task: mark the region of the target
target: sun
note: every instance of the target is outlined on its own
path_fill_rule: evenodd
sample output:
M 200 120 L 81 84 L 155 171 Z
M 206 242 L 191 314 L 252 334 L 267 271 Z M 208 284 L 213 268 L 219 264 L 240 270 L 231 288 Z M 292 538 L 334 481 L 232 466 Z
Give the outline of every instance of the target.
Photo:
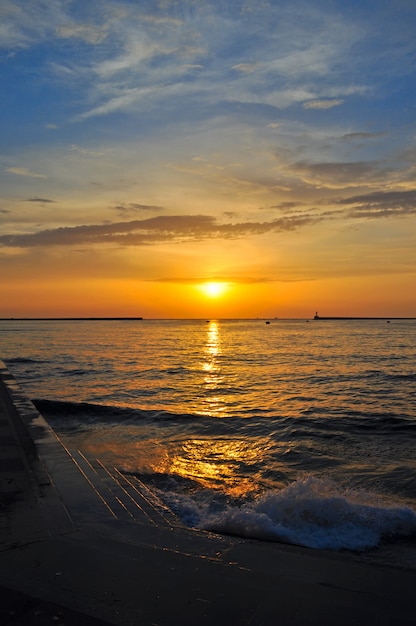
M 228 284 L 224 282 L 207 282 L 200 285 L 201 291 L 208 297 L 213 298 L 217 298 L 223 295 L 227 290 Z

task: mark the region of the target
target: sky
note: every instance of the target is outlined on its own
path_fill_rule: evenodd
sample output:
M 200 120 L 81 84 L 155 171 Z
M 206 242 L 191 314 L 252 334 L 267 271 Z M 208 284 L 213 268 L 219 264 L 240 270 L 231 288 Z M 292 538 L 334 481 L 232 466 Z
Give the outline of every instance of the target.
M 416 317 L 416 2 L 410 0 L 19 0 L 0 0 L 0 317 L 142 316 L 148 318 L 278 318 L 342 315 Z

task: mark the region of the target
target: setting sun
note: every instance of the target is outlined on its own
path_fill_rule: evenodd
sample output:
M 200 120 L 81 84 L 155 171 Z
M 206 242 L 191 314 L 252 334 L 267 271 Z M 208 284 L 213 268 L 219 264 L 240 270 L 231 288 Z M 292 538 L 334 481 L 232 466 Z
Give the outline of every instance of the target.
M 226 291 L 228 287 L 228 283 L 218 282 L 207 282 L 200 286 L 201 291 L 207 296 L 212 298 L 216 298 L 222 296 Z

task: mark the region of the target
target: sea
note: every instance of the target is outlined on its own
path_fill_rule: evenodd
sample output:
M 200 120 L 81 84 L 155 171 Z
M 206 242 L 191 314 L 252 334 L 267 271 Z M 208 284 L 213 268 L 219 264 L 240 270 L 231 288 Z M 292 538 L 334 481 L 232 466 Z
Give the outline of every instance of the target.
M 90 320 L 0 320 L 0 357 L 28 396 L 68 448 L 79 450 L 128 474 L 137 475 L 187 526 L 265 541 L 282 542 L 319 550 L 346 551 L 416 569 L 416 320 L 308 320 L 253 319 L 215 320 L 94 319 Z

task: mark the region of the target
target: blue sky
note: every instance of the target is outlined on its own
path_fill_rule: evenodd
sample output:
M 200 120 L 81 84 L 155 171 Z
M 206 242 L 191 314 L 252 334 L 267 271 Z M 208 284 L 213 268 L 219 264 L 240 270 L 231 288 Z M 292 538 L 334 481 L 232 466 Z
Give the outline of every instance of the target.
M 0 0 L 0 131 L 0 270 L 12 280 L 3 286 L 8 302 L 0 314 L 39 313 L 19 295 L 29 279 L 42 285 L 43 313 L 64 312 L 66 303 L 84 298 L 83 312 L 94 310 L 96 300 L 104 312 L 113 313 L 110 301 L 97 299 L 98 282 L 116 293 L 124 292 L 122 311 L 135 310 L 143 296 L 157 303 L 145 313 L 164 316 L 158 301 L 165 285 L 192 286 L 206 280 L 219 280 L 231 285 L 246 285 L 246 298 L 259 297 L 259 314 L 305 315 L 303 302 L 335 312 L 348 306 L 356 313 L 416 315 L 416 301 L 412 293 L 415 277 L 416 205 L 415 128 L 416 4 L 409 0 L 359 2 L 236 0 L 232 2 L 197 1 Z M 199 307 L 189 304 L 171 309 L 172 315 L 185 316 Z M 230 300 L 218 313 L 234 313 Z M 397 291 L 394 307 L 387 295 L 392 288 Z M 236 300 L 241 311 L 243 291 Z

